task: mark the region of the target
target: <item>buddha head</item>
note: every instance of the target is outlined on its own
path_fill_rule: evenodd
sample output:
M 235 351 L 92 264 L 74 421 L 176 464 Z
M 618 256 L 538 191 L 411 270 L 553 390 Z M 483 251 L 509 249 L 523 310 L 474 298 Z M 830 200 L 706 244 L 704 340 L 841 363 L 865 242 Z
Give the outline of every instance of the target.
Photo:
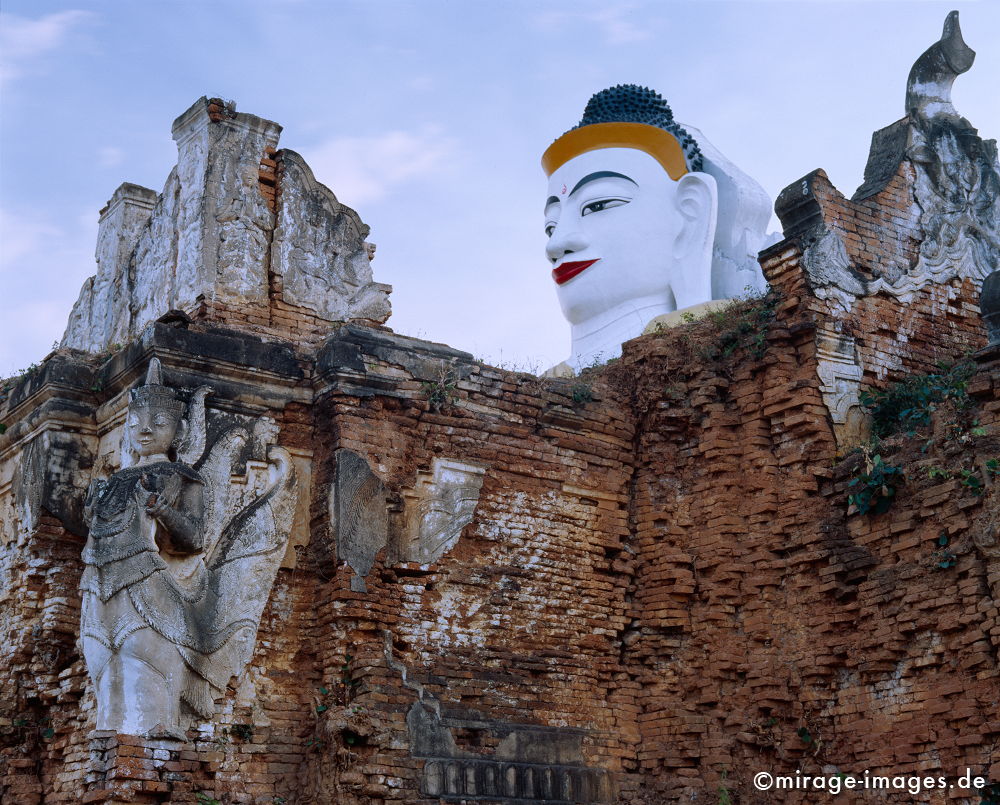
M 163 384 L 161 362 L 155 356 L 150 363 L 144 384 L 132 390 L 125 426 L 126 443 L 130 446 L 133 460 L 137 457 L 138 462 L 161 457 L 167 459 L 185 433 L 186 427 L 183 417 L 186 407 L 184 402 L 178 398 L 173 389 Z
M 747 277 L 733 276 L 726 251 L 747 250 L 747 237 L 734 237 L 733 226 L 718 234 L 720 200 L 731 206 L 753 194 L 733 191 L 731 175 L 718 167 L 719 158 L 707 165 L 702 149 L 689 132 L 673 120 L 671 109 L 656 92 L 632 84 L 607 89 L 591 97 L 580 124 L 557 139 L 546 151 L 541 161 L 549 179 L 545 210 L 546 252 L 560 305 L 572 331 L 571 365 L 578 367 L 619 355 L 622 342 L 638 335 L 657 316 L 742 292 L 746 285 L 764 286 L 753 250 Z M 770 211 L 766 194 L 746 176 L 764 202 L 756 216 L 761 237 Z

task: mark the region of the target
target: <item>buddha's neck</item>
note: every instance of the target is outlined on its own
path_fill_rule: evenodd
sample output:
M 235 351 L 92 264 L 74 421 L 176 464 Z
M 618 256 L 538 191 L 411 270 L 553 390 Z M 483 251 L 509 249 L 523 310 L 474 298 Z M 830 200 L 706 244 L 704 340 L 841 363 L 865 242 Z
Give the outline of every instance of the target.
M 571 353 L 567 363 L 578 371 L 594 364 L 604 362 L 621 354 L 621 345 L 626 341 L 641 335 L 646 325 L 655 317 L 671 312 L 675 308 L 659 294 L 626 301 L 610 309 L 602 311 L 587 319 L 573 324 L 571 328 Z
M 140 456 L 135 466 L 143 466 L 160 462 L 168 462 L 169 460 L 168 456 L 163 453 L 159 453 L 146 456 Z

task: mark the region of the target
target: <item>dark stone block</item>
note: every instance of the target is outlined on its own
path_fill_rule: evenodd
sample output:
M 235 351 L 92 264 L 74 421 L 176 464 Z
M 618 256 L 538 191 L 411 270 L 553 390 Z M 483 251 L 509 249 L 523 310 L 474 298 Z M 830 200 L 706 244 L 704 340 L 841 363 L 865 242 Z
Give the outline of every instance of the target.
M 853 201 L 861 201 L 882 191 L 895 175 L 906 154 L 910 123 L 909 118 L 904 117 L 896 122 L 873 133 L 868 159 L 864 172 L 864 179 L 852 198 Z
M 1000 268 L 989 274 L 983 282 L 980 300 L 981 316 L 988 329 L 989 335 L 989 347 L 1000 346 Z
M 798 238 L 812 233 L 814 229 L 823 226 L 822 208 L 814 193 L 813 184 L 819 175 L 824 175 L 821 169 L 817 169 L 782 190 L 775 203 L 775 212 L 781 222 L 785 238 Z

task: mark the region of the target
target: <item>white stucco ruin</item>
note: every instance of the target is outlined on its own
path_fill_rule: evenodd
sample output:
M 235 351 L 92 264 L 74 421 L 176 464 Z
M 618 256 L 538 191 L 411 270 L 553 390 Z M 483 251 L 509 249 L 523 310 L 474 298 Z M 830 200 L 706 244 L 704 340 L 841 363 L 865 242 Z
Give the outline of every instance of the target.
M 266 310 L 273 294 L 281 292 L 286 303 L 328 321 L 359 319 L 381 323 L 388 319 L 390 286 L 373 281 L 367 226 L 327 188 L 316 181 L 303 159 L 292 151 L 276 151 L 281 126 L 271 121 L 235 110 L 234 104 L 202 97 L 174 122 L 172 130 L 179 158 L 161 193 L 127 183 L 118 188 L 101 214 L 96 274 L 85 282 L 62 341 L 62 346 L 98 353 L 128 341 L 150 323 L 172 310 L 193 313 L 201 303 L 217 303 L 234 308 Z M 273 199 L 261 191 L 265 163 L 278 165 L 271 176 Z

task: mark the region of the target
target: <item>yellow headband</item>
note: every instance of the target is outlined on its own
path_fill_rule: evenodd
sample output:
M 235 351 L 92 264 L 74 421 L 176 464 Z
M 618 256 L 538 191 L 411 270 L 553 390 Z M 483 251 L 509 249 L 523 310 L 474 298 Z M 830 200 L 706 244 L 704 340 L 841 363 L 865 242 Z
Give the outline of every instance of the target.
M 568 131 L 551 144 L 542 157 L 542 167 L 548 177 L 562 165 L 583 153 L 603 148 L 626 147 L 644 151 L 656 159 L 673 180 L 677 181 L 688 172 L 686 160 L 680 144 L 676 138 L 664 129 L 643 123 L 611 122 L 590 124 Z

